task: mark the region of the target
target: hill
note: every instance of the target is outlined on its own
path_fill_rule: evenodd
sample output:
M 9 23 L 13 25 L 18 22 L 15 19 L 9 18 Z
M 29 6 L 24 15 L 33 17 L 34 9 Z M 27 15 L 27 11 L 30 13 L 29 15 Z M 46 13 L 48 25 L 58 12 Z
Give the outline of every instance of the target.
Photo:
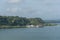
M 47 23 L 60 23 L 60 20 L 43 20 Z
M 16 16 L 0 16 L 0 28 L 13 28 L 14 27 L 25 28 L 26 25 L 39 25 L 42 24 L 40 25 L 44 24 L 44 21 L 40 18 L 29 18 Z

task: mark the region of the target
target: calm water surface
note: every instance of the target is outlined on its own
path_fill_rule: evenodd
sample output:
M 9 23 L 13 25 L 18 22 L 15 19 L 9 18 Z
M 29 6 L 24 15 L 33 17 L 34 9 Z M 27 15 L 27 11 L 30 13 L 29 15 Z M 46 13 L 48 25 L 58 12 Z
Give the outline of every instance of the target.
M 0 40 L 60 40 L 60 25 L 56 26 L 49 27 L 39 28 L 23 28 L 11 29 L 0 29 Z

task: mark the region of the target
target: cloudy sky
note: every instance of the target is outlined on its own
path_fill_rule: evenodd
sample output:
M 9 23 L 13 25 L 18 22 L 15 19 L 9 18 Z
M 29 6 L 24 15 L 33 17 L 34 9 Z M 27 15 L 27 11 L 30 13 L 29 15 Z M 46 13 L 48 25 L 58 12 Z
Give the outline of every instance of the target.
M 60 19 L 60 0 L 0 0 L 0 15 L 11 16 L 15 16 L 28 17 L 39 17 L 45 20 L 49 20 L 54 19 L 52 20 L 56 19 L 54 20 L 59 19 Z

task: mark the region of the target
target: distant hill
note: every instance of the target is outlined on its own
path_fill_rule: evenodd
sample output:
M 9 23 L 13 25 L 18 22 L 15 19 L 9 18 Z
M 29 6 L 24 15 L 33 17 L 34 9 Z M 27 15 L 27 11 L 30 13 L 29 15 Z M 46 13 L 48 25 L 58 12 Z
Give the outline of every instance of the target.
M 25 25 L 23 26 L 28 25 L 37 25 L 45 22 L 40 18 L 29 18 L 16 16 L 0 16 L 0 25 L 14 25 L 14 26 L 18 25 L 22 26 Z
M 47 23 L 60 23 L 60 20 L 43 20 Z

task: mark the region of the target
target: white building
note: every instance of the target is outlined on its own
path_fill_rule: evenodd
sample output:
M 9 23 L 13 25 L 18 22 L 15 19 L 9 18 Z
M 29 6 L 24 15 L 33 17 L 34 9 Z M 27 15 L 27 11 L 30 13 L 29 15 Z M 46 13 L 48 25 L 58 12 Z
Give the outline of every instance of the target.
M 28 28 L 34 28 L 36 26 L 32 25 L 27 25 Z

